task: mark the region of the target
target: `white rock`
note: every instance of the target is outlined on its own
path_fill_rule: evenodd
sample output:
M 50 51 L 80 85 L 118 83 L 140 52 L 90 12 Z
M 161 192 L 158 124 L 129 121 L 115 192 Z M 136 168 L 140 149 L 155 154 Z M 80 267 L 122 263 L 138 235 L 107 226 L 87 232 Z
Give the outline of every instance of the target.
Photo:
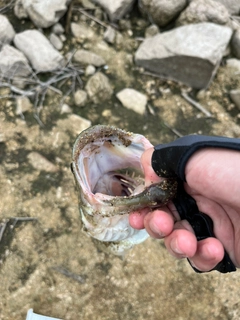
M 78 23 L 72 22 L 71 25 L 71 31 L 74 37 L 78 38 L 89 39 L 93 38 L 94 37 L 94 33 L 90 26 L 86 26 L 85 24 L 80 22 Z
M 92 65 L 96 67 L 99 67 L 106 64 L 105 60 L 100 56 L 90 51 L 81 49 L 79 50 L 77 50 L 74 55 L 73 58 L 74 61 L 79 63 L 82 65 Z
M 24 77 L 28 76 L 31 72 L 31 68 L 28 62 L 28 61 L 22 52 L 13 47 L 9 45 L 5 45 L 0 52 L 0 69 L 1 75 L 7 78 L 11 79 L 15 77 Z
M 13 39 L 15 35 L 15 32 L 11 24 L 7 18 L 3 15 L 0 14 L 0 48 L 5 44 L 9 44 Z
M 94 2 L 101 6 L 107 13 L 111 21 L 115 21 L 121 19 L 124 15 L 130 11 L 135 1 L 136 0 L 93 0 L 93 2 Z
M 239 59 L 231 58 L 232 59 L 227 59 L 226 62 L 226 66 L 231 69 L 232 69 L 236 72 L 240 73 L 240 61 Z
M 61 119 L 57 121 L 57 127 L 61 129 L 61 131 L 69 131 L 73 134 L 76 135 L 80 133 L 82 131 L 86 129 L 91 126 L 91 121 L 90 121 L 75 114 L 71 114 L 65 119 Z
M 31 110 L 33 106 L 31 102 L 28 97 L 20 96 L 22 97 L 16 97 L 16 115 L 20 115 L 26 112 Z
M 22 4 L 28 15 L 32 21 L 37 27 L 42 28 L 47 28 L 58 22 L 60 18 L 64 15 L 67 10 L 67 7 L 71 0 L 50 0 L 52 1 L 46 0 L 22 0 Z
M 119 92 L 118 92 L 116 96 L 120 101 L 123 105 L 123 106 L 136 112 L 143 115 L 146 109 L 147 100 L 147 96 L 133 89 L 129 88 L 126 88 Z
M 237 90 L 231 90 L 230 92 L 230 96 L 232 100 L 238 109 L 240 109 L 240 89 L 235 89 Z
M 138 49 L 135 55 L 136 64 L 150 71 L 160 75 L 166 78 L 177 80 L 197 89 L 202 89 L 208 86 L 221 60 L 232 35 L 232 30 L 227 27 L 205 22 L 206 23 L 192 24 L 180 27 L 144 40 Z
M 94 74 L 96 72 L 96 68 L 92 65 L 88 65 L 85 70 L 85 74 L 86 76 L 90 76 Z
M 71 108 L 68 104 L 64 103 L 61 107 L 61 114 L 68 113 L 72 113 L 72 109 Z
M 58 171 L 58 168 L 51 162 L 39 153 L 37 152 L 30 152 L 27 157 L 30 163 L 36 170 L 50 172 L 54 172 Z
M 19 33 L 15 36 L 14 41 L 15 46 L 24 53 L 31 63 L 34 69 L 38 72 L 48 72 L 61 67 L 64 63 L 64 59 L 62 55 L 55 49 L 53 47 L 47 38 L 40 32 L 36 30 L 28 30 L 21 33 Z
M 87 95 L 86 91 L 82 90 L 77 90 L 74 95 L 74 101 L 77 106 L 84 106 L 86 104 L 87 100 Z

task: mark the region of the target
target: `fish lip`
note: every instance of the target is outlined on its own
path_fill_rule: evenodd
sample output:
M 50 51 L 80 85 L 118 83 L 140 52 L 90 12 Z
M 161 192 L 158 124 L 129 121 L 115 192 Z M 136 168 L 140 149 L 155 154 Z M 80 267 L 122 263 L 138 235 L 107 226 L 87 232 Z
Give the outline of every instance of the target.
M 94 138 L 98 138 L 97 139 L 109 137 L 113 135 L 117 135 L 119 139 L 125 146 L 129 146 L 131 143 L 130 137 L 134 135 L 134 134 L 115 127 L 114 126 L 102 125 L 96 125 L 84 130 L 80 133 L 76 139 L 73 147 L 72 156 L 72 161 L 75 162 L 78 157 L 80 152 L 83 148 L 85 146 L 90 143 L 94 141 Z M 128 139 L 126 138 L 126 134 L 130 138 Z
M 78 187 L 81 198 L 85 198 L 81 201 L 87 202 L 96 207 L 103 206 L 107 206 L 112 207 L 111 202 L 112 198 L 121 197 L 123 196 L 110 195 L 101 193 L 94 193 L 90 186 L 83 183 L 81 175 L 78 166 L 78 159 L 81 152 L 85 146 L 94 142 L 95 140 L 106 139 L 116 135 L 117 138 L 123 146 L 128 147 L 133 143 L 139 144 L 141 147 L 141 154 L 148 148 L 152 147 L 152 145 L 143 135 L 131 133 L 115 127 L 106 125 L 96 125 L 83 131 L 77 137 L 73 147 L 71 169 Z M 138 156 L 136 161 L 137 161 L 141 172 L 144 173 L 140 162 L 140 156 Z

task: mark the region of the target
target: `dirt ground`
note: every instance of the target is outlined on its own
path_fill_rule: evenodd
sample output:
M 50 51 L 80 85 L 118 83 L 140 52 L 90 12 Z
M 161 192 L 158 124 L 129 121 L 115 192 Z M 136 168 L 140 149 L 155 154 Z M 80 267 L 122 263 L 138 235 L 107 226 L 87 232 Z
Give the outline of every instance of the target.
M 91 320 L 140 319 L 163 320 L 212 319 L 223 320 L 240 319 L 240 308 L 239 304 L 240 288 L 238 284 L 240 277 L 239 271 L 224 275 L 214 272 L 207 274 L 197 274 L 191 269 L 186 260 L 176 261 L 166 251 L 162 241 L 151 239 L 133 248 L 123 259 L 98 251 L 91 240 L 81 230 L 76 189 L 70 167 L 72 146 L 77 135 L 67 121 L 68 114 L 61 114 L 60 96 L 48 94 L 40 114 L 44 126 L 40 126 L 34 118 L 34 109 L 24 114 L 24 119 L 16 115 L 16 104 L 14 99 L 4 98 L 0 99 L 0 214 L 2 224 L 6 228 L 0 243 L 1 264 L 0 269 L 0 320 L 24 320 L 30 307 L 37 313 L 67 320 L 87 319 Z M 153 144 L 168 142 L 177 138 L 172 128 L 184 135 L 195 133 L 210 135 L 223 135 L 231 137 L 240 137 L 239 112 L 229 99 L 229 90 L 240 88 L 239 74 L 223 65 L 219 69 L 213 82 L 207 90 L 198 95 L 199 101 L 213 116 L 208 117 L 184 100 L 180 93 L 183 86 L 146 75 L 136 68 L 131 58 L 133 48 L 138 44 L 134 37 L 123 32 L 125 46 L 108 46 L 107 52 L 100 41 L 104 29 L 93 23 L 93 28 L 96 32 L 96 39 L 87 42 L 89 49 L 103 55 L 108 65 L 107 75 L 111 80 L 115 93 L 126 86 L 134 88 L 147 94 L 149 99 L 149 108 L 143 116 L 124 108 L 115 97 L 106 103 L 95 105 L 90 102 L 84 107 L 76 107 L 71 95 L 66 101 L 74 113 L 88 119 L 94 124 L 109 124 L 147 136 Z M 54 170 L 47 171 L 35 168 L 28 155 L 36 151 L 54 164 Z M 1 89 L 1 96 L 10 92 L 5 89 Z M 196 92 L 191 92 L 193 98 L 197 99 Z M 20 219 L 7 220 L 16 217 Z

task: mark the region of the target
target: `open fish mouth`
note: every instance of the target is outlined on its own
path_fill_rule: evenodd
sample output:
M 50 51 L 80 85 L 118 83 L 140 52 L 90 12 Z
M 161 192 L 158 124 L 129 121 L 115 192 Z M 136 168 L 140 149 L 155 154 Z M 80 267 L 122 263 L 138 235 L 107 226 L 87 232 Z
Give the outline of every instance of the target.
M 176 188 L 175 183 L 164 181 L 157 185 L 144 189 L 144 177 L 141 162 L 141 157 L 144 151 L 153 146 L 143 135 L 130 133 L 115 127 L 100 125 L 89 128 L 81 133 L 76 140 L 73 149 L 73 153 L 72 170 L 75 178 L 79 193 L 79 207 L 83 225 L 83 230 L 95 239 L 100 240 L 106 249 L 116 254 L 122 254 L 134 245 L 147 239 L 148 235 L 145 230 L 137 230 L 130 227 L 128 220 L 128 216 L 131 211 L 137 210 L 147 206 L 152 207 L 165 204 L 172 198 Z

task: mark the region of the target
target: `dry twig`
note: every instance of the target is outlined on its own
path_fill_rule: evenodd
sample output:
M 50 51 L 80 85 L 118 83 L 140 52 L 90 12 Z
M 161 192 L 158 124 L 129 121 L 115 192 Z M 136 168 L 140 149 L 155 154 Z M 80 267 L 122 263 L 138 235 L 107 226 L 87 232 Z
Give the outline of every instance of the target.
M 184 99 L 199 110 L 203 113 L 208 117 L 212 117 L 212 114 L 207 110 L 200 104 L 191 98 L 184 92 L 181 93 L 183 94 L 181 94 Z
M 183 137 L 183 136 L 177 129 L 173 128 L 170 126 L 165 122 L 164 121 L 164 125 L 169 129 L 176 135 L 179 137 Z
M 52 267 L 52 269 L 66 276 L 67 277 L 71 278 L 76 281 L 82 284 L 86 283 L 85 282 L 85 278 L 83 276 L 73 273 L 66 269 L 62 267 Z

